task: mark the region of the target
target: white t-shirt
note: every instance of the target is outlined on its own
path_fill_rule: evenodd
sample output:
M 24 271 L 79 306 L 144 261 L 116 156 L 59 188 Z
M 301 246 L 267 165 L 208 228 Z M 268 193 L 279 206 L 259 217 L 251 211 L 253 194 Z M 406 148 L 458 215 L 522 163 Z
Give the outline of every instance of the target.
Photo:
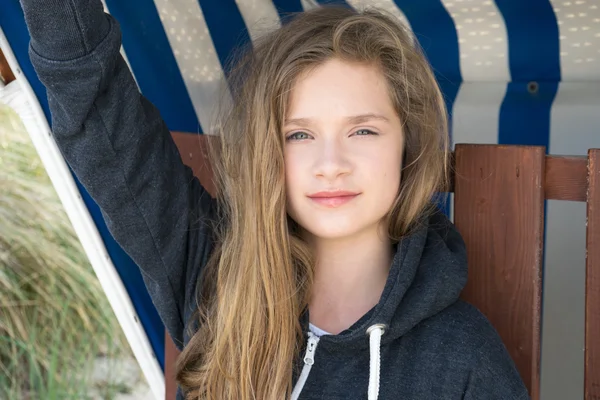
M 309 328 L 310 330 L 315 336 L 319 337 L 323 335 L 330 335 L 330 333 L 325 331 L 321 329 L 309 322 Z

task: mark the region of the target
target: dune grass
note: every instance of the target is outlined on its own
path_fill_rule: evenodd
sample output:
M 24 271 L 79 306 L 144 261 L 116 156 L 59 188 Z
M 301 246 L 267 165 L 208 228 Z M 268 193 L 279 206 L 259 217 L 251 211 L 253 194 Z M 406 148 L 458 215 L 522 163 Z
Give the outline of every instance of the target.
M 90 378 L 95 358 L 104 355 L 110 357 L 130 353 L 126 340 L 101 287 L 86 257 L 40 160 L 19 118 L 13 110 L 0 103 L 0 399 L 87 399 L 91 383 Z M 122 385 L 105 382 L 104 388 L 94 388 L 101 398 L 110 399 L 117 393 L 128 390 Z

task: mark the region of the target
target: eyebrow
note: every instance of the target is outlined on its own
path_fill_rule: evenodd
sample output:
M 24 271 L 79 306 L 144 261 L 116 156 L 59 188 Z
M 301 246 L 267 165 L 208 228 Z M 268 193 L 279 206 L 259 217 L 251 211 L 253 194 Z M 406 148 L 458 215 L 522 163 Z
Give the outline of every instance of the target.
M 375 120 L 379 120 L 389 122 L 389 119 L 382 115 L 373 113 L 368 113 L 366 114 L 362 114 L 353 116 L 349 116 L 345 118 L 348 123 L 353 124 L 360 124 L 368 121 Z M 310 125 L 312 119 L 308 118 L 295 118 L 293 119 L 288 119 L 285 121 L 285 125 Z

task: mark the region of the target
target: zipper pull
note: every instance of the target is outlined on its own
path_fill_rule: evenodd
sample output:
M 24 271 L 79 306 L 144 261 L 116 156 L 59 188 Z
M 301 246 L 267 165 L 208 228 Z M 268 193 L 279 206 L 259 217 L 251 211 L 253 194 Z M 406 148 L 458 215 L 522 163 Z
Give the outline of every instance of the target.
M 305 384 L 313 364 L 314 364 L 314 357 L 317 345 L 320 339 L 319 337 L 315 336 L 312 332 L 308 332 L 308 338 L 306 350 L 305 355 L 303 360 L 304 364 L 300 375 L 291 395 L 291 400 L 297 400 Z
M 319 337 L 315 336 L 311 331 L 307 334 L 309 335 L 306 352 L 304 358 L 304 364 L 312 366 L 314 363 L 314 357 L 317 345 L 319 341 Z

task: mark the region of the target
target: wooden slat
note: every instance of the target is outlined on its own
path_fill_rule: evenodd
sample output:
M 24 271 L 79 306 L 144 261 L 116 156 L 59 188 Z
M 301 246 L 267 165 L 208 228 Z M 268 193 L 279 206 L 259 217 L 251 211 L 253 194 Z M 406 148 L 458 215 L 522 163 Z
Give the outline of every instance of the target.
M 173 341 L 167 331 L 165 329 L 165 400 L 176 400 L 177 384 L 175 378 L 175 367 L 177 356 L 179 355 L 179 351 L 176 347 Z
M 587 180 L 587 157 L 583 156 L 563 156 L 547 155 L 545 163 L 545 179 L 544 188 L 545 198 L 551 200 L 565 200 L 586 202 Z M 206 146 L 204 135 L 189 133 L 174 132 L 173 135 L 180 148 L 185 161 L 199 172 L 203 174 L 207 167 L 201 164 L 204 162 L 202 157 L 198 157 L 195 153 Z M 453 152 L 451 156 L 450 169 L 453 173 L 455 169 L 455 155 Z M 454 192 L 454 173 L 450 174 L 450 187 L 449 191 Z
M 549 200 L 565 200 L 586 202 L 587 180 L 587 157 L 583 156 L 559 156 L 547 155 L 545 163 L 545 181 L 544 186 L 545 198 Z M 454 192 L 454 172 L 450 177 L 450 187 L 449 191 Z M 454 154 L 451 160 L 451 171 L 454 171 L 455 159 Z
M 207 160 L 207 141 L 209 138 L 204 135 L 193 134 L 176 132 L 172 132 L 172 136 L 177 146 L 183 161 L 187 165 L 193 170 L 196 177 L 198 177 L 202 185 L 213 197 L 215 193 L 215 188 L 212 176 L 212 171 Z M 165 400 L 175 400 L 176 396 L 177 386 L 175 379 L 175 365 L 177 357 L 180 353 L 166 330 L 165 333 Z
M 469 262 L 469 281 L 463 293 L 463 298 L 480 309 L 496 328 L 516 364 L 533 400 L 539 400 L 540 332 L 544 199 L 543 183 L 545 155 L 543 147 L 487 145 L 456 145 L 455 206 L 455 224 L 466 242 Z
M 585 342 L 585 400 L 600 400 L 600 149 L 589 150 L 588 160 L 589 186 L 587 202 L 587 240 L 586 246 L 587 250 L 586 265 L 586 293 Z
M 1 49 L 0 50 L 0 76 L 4 82 L 5 83 L 7 84 L 15 80 L 15 77 L 3 53 Z
M 546 156 L 545 179 L 545 198 L 555 200 L 586 201 L 587 181 L 587 157 L 583 156 Z
M 212 170 L 208 162 L 207 155 L 207 142 L 209 139 L 208 135 L 172 132 L 172 136 L 177 146 L 182 158 L 183 162 L 191 168 L 199 179 L 205 189 L 214 197 L 215 193 L 215 186 L 212 177 Z

